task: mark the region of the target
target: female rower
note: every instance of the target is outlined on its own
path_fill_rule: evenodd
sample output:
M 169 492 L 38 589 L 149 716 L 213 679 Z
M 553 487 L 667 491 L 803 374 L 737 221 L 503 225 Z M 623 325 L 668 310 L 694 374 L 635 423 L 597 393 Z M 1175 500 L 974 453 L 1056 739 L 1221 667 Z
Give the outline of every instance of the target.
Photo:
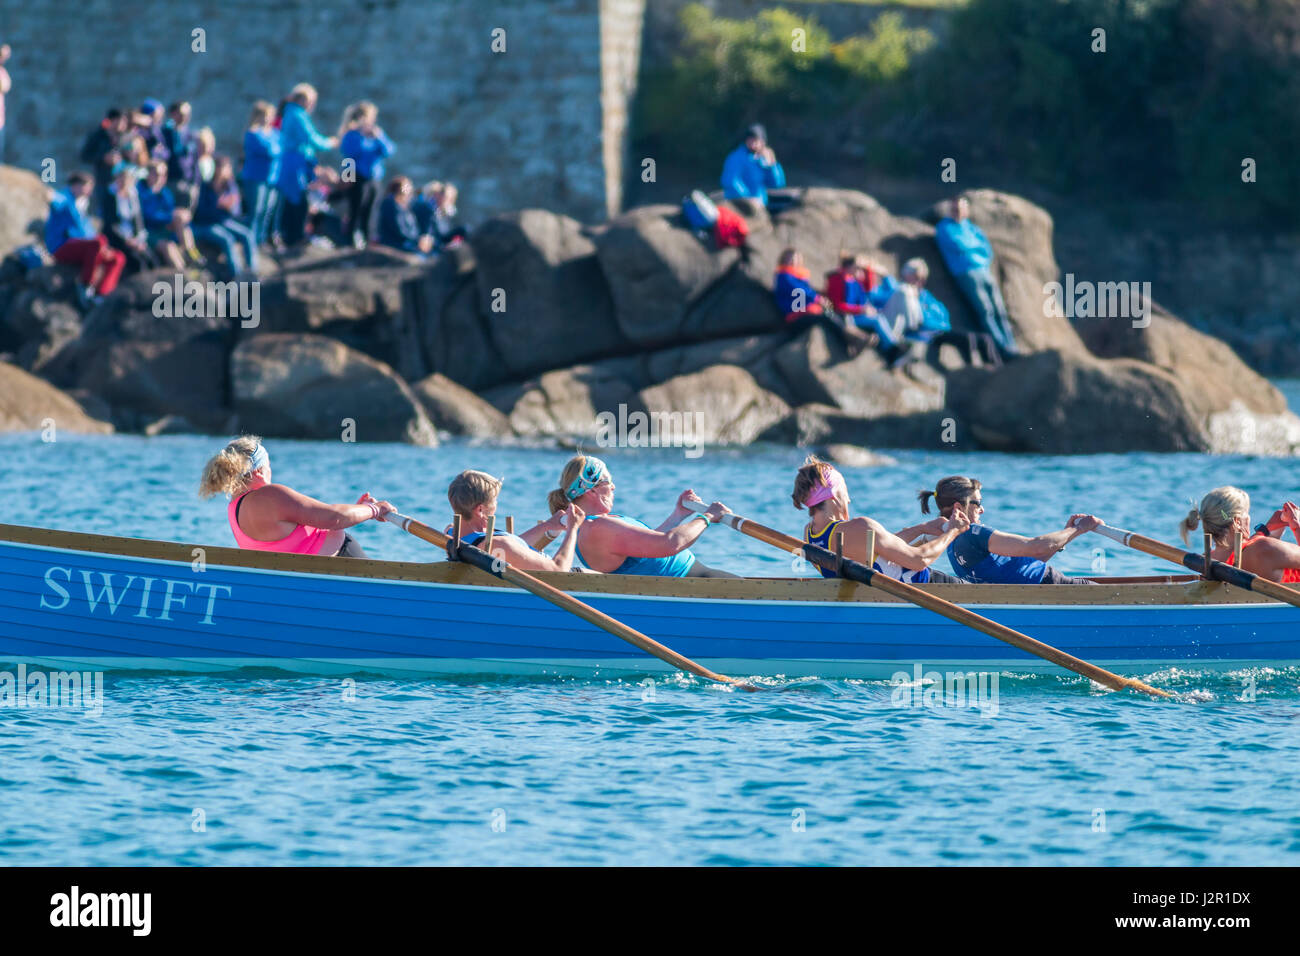
M 960 579 L 971 583 L 1060 584 L 1094 584 L 1089 579 L 1068 577 L 1045 563 L 1075 538 L 1100 526 L 1103 522 L 1094 516 L 1083 514 L 1072 515 L 1063 529 L 1031 538 L 994 530 L 979 523 L 983 513 L 981 484 L 978 480 L 963 476 L 951 476 L 940 480 L 933 491 L 927 490 L 918 493 L 922 512 L 929 514 L 928 499 L 933 497 L 940 514 L 944 516 L 964 515 L 971 527 L 948 546 L 948 556 L 954 572 Z
M 592 456 L 579 455 L 570 460 L 563 470 L 559 487 L 548 494 L 548 507 L 553 514 L 574 503 L 586 516 L 577 556 L 589 569 L 606 573 L 672 576 L 735 577 L 730 573 L 707 567 L 689 549 L 709 525 L 730 511 L 725 505 L 715 502 L 701 515 L 684 507 L 685 502 L 702 502 L 689 488 L 680 495 L 676 507 L 666 520 L 653 529 L 637 519 L 612 513 L 615 485 L 604 462 Z
M 1213 489 L 1202 500 L 1199 507 L 1191 510 L 1179 527 L 1184 542 L 1201 522 L 1215 543 L 1210 557 L 1234 565 L 1235 536 L 1238 531 L 1243 535 L 1241 568 L 1277 583 L 1300 583 L 1300 546 L 1280 540 L 1281 533 L 1288 528 L 1300 541 L 1300 510 L 1294 502 L 1288 502 L 1272 516 L 1266 524 L 1251 531 L 1249 514 L 1250 500 L 1246 492 L 1236 487 L 1227 486 Z
M 480 544 L 487 534 L 488 519 L 496 514 L 498 497 L 503 480 L 480 471 L 468 470 L 459 474 L 450 484 L 447 494 L 454 513 L 462 518 L 461 540 L 468 544 L 482 547 L 512 566 L 525 571 L 571 571 L 577 538 L 585 516 L 581 509 L 571 503 L 547 520 L 518 535 L 494 527 L 493 539 L 489 546 Z M 562 531 L 565 537 L 553 559 L 537 549 Z
M 830 464 L 810 455 L 796 474 L 792 498 L 795 508 L 807 507 L 811 518 L 804 530 L 804 541 L 833 551 L 833 533 L 843 534 L 843 556 L 861 562 L 866 562 L 866 531 L 875 531 L 874 569 L 891 577 L 911 583 L 952 582 L 956 580 L 929 567 L 955 537 L 967 529 L 968 523 L 962 515 L 948 521 L 938 519 L 904 529 L 895 535 L 874 519 L 864 516 L 852 518 L 850 514 L 850 498 L 842 474 Z M 833 578 L 837 576 L 833 570 L 818 566 L 822 577 Z M 911 541 L 923 535 L 935 536 L 915 547 Z
M 228 520 L 239 548 L 302 554 L 316 554 L 360 558 L 367 556 L 363 549 L 345 529 L 369 519 L 378 519 L 396 509 L 386 501 L 377 501 L 367 492 L 354 504 L 327 504 L 280 484 L 273 484 L 269 455 L 257 436 L 242 436 L 233 440 L 206 464 L 198 493 L 205 499 L 222 492 L 231 498 L 228 508 Z

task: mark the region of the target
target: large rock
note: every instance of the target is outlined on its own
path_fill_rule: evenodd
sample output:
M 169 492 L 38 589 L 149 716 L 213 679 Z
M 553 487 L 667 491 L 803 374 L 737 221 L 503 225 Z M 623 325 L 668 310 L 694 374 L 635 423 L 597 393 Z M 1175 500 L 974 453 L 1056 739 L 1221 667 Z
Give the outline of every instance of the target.
M 716 250 L 711 243 L 701 241 L 686 225 L 677 206 L 648 206 L 635 209 L 614 219 L 594 239 L 600 266 L 608 282 L 621 332 L 635 345 L 654 348 L 686 339 L 689 307 L 740 263 L 737 249 Z M 731 316 L 714 312 L 719 336 L 756 327 L 753 317 L 738 329 Z M 769 299 L 758 321 L 758 328 L 779 317 Z M 710 337 L 707 330 L 696 329 L 696 338 Z
M 436 433 L 415 393 L 389 366 L 328 337 L 302 334 L 268 334 L 251 337 L 237 345 L 231 356 L 231 382 L 234 404 L 244 429 L 276 437 L 356 440 L 369 442 L 401 441 L 424 445 L 437 445 Z
M 227 378 L 227 360 L 237 319 L 222 316 L 209 298 L 192 314 L 159 314 L 170 303 L 159 295 L 157 283 L 170 284 L 172 275 L 159 272 L 133 275 L 85 317 L 82 333 L 42 364 L 40 372 L 61 388 L 83 390 L 99 397 L 111 407 L 114 424 L 122 430 L 142 430 L 146 424 L 168 415 L 182 416 L 202 432 L 217 433 L 228 431 L 231 420 Z
M 514 434 L 507 417 L 482 397 L 439 373 L 434 373 L 413 384 L 413 389 L 435 427 L 452 434 L 480 438 L 506 438 Z
M 549 436 L 591 441 L 596 437 L 599 414 L 604 413 L 619 415 L 620 405 L 631 411 L 645 410 L 636 393 L 639 376 L 636 359 L 615 359 L 548 372 L 535 379 L 490 390 L 484 396 L 497 408 L 507 415 L 511 426 L 518 435 L 528 437 Z
M 76 271 L 64 266 L 49 266 L 34 270 L 9 284 L 4 308 L 0 316 L 0 350 L 14 352 L 17 364 L 26 369 L 39 373 L 48 360 L 62 348 L 81 334 L 83 323 L 76 293 Z
M 603 357 L 629 348 L 615 321 L 613 303 L 592 242 L 577 220 L 541 209 L 528 209 L 489 220 L 474 232 L 472 243 L 477 261 L 478 314 L 483 317 L 502 362 L 501 378 L 518 378 L 557 367 Z M 438 369 L 456 378 L 452 370 Z
M 967 430 L 982 447 L 995 450 L 1067 454 L 1075 453 L 1213 451 L 1205 416 L 1198 413 L 1180 381 L 1168 371 L 1131 359 L 1102 359 L 1050 350 L 1028 356 L 995 370 L 966 369 L 949 376 L 948 401 L 959 431 Z
M 89 416 L 79 403 L 47 382 L 9 363 L 0 362 L 0 432 L 45 430 L 52 424 L 54 428 L 53 436 L 56 440 L 58 431 L 99 434 L 113 432 L 113 426 L 107 422 L 97 420 Z
M 819 404 L 831 406 L 855 417 L 876 417 L 888 415 L 906 415 L 940 409 L 944 401 L 944 380 L 932 368 L 918 362 L 907 371 L 889 370 L 878 353 L 868 348 L 849 360 L 843 344 L 818 325 L 814 327 L 774 352 L 771 364 L 778 377 L 774 381 L 763 371 L 758 372 L 758 378 L 794 405 Z
M 39 236 L 47 214 L 51 191 L 34 173 L 16 167 L 0 165 L 0 210 L 4 211 L 0 218 L 0 260 L 16 249 L 32 242 L 35 236 Z
M 653 419 L 665 420 L 665 416 L 679 416 L 690 442 L 714 444 L 748 444 L 791 413 L 789 405 L 777 395 L 763 388 L 747 370 L 732 365 L 714 365 L 700 371 L 676 377 L 641 391 L 639 401 Z

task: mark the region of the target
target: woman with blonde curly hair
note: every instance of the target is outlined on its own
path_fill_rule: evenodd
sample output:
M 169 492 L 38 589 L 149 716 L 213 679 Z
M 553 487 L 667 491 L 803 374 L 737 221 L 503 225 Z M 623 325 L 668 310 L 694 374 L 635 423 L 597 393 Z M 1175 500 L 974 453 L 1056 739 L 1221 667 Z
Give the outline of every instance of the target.
M 229 498 L 228 519 L 237 544 L 244 549 L 360 558 L 366 556 L 360 545 L 344 530 L 367 520 L 378 519 L 395 510 L 389 502 L 374 499 L 367 491 L 354 504 L 328 504 L 302 494 L 282 484 L 273 484 L 269 455 L 257 436 L 246 435 L 233 440 L 209 460 L 204 469 L 198 494 L 205 499 L 224 492 Z
M 1232 486 L 1224 486 L 1212 490 L 1204 496 L 1199 506 L 1192 509 L 1179 527 L 1182 539 L 1188 543 L 1190 533 L 1200 526 L 1214 539 L 1210 558 L 1233 565 L 1235 560 L 1235 538 L 1239 531 L 1243 537 L 1241 568 L 1277 583 L 1300 583 L 1300 546 L 1283 541 L 1279 537 L 1287 528 L 1300 542 L 1300 510 L 1294 502 L 1287 502 L 1271 516 L 1268 522 L 1252 530 L 1250 524 L 1250 500 L 1247 492 Z

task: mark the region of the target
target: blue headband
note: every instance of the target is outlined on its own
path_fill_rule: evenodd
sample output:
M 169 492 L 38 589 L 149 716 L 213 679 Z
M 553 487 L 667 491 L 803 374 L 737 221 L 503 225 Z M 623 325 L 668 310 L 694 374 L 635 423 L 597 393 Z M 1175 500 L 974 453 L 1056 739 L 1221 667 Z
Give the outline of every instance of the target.
M 584 467 L 567 488 L 565 494 L 570 501 L 575 500 L 598 485 L 603 481 L 609 479 L 609 472 L 605 464 L 601 459 L 593 457 L 587 457 Z
M 263 467 L 269 464 L 269 455 L 266 451 L 263 445 L 259 443 L 256 449 L 250 456 L 250 466 L 245 475 L 251 475 L 259 470 Z

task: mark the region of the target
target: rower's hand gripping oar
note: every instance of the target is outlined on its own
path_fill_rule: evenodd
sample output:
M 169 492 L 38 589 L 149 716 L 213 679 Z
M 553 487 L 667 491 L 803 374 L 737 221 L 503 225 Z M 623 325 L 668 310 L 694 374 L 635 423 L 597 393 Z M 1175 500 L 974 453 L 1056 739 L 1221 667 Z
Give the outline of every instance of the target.
M 617 637 L 683 671 L 714 681 L 753 691 L 757 686 L 709 670 L 572 596 L 512 566 L 484 550 L 461 541 L 454 548 L 452 538 L 416 520 L 394 511 L 384 515 L 382 520 L 396 525 L 411 534 L 448 551 L 448 556 L 517 586 L 601 628 Z
M 1269 580 L 1253 573 L 1217 560 L 1210 559 L 1207 575 L 1205 556 L 1131 532 L 1101 524 L 1094 531 L 1131 548 L 1180 565 L 1203 577 L 1207 577 L 1296 606 L 1300 608 L 1300 591 Z
M 876 588 L 989 635 L 1112 689 L 1134 689 L 1157 697 L 1173 697 L 1170 693 L 1150 686 L 1139 680 L 1115 674 L 927 592 L 881 573 L 859 562 L 841 557 L 825 548 L 798 539 L 734 514 L 724 514 L 720 520 L 740 532 L 790 553 L 800 553 L 814 565 L 838 572 L 844 578 Z M 683 506 L 702 514 L 706 508 L 702 503 L 687 501 Z

